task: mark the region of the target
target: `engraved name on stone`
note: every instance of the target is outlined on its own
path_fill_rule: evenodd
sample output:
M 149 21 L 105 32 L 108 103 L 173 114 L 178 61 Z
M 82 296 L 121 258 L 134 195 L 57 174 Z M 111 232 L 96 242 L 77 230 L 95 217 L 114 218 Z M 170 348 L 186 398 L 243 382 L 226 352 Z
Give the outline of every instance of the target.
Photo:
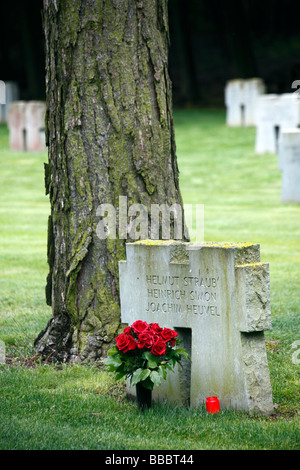
M 176 276 L 153 274 L 146 274 L 147 292 L 146 291 L 147 303 L 146 311 L 154 313 L 186 313 L 198 315 L 209 315 L 220 316 L 220 310 L 217 304 L 217 288 L 219 277 L 202 277 L 199 272 L 199 276 Z

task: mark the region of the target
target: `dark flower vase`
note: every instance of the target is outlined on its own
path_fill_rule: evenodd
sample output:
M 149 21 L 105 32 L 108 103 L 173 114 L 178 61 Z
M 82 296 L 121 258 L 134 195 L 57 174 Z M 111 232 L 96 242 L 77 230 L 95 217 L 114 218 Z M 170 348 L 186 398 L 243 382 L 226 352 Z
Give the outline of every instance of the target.
M 152 390 L 146 388 L 142 386 L 141 382 L 136 383 L 136 393 L 138 408 L 142 410 L 148 409 L 151 408 L 152 402 Z

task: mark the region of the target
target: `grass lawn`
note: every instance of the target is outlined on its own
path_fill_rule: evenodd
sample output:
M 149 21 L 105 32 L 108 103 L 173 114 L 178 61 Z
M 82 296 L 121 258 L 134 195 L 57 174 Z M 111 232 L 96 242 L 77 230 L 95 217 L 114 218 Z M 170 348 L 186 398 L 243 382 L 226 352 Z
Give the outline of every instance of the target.
M 45 305 L 44 289 L 47 272 L 46 252 L 47 224 L 50 203 L 44 193 L 43 163 L 48 159 L 46 153 L 24 153 L 8 150 L 8 134 L 5 124 L 0 127 L 0 340 L 6 351 L 6 364 L 0 364 L 0 450 L 20 449 L 45 450 L 57 449 L 148 450 L 246 449 L 289 450 L 300 448 L 299 414 L 300 406 L 300 356 L 296 352 L 300 347 L 300 205 L 280 203 L 281 179 L 276 154 L 254 155 L 255 128 L 226 128 L 224 111 L 216 110 L 188 110 L 175 112 L 175 127 L 181 190 L 185 204 L 204 204 L 205 225 L 204 230 L 205 241 L 235 241 L 260 243 L 261 249 L 261 261 L 270 263 L 271 285 L 271 304 L 273 329 L 265 334 L 276 415 L 269 417 L 250 417 L 247 413 L 225 410 L 216 415 L 208 415 L 203 406 L 195 410 L 158 404 L 144 414 L 139 413 L 136 405 L 126 399 L 124 387 L 98 365 L 47 365 L 32 361 L 33 352 L 32 342 L 50 317 L 50 308 Z

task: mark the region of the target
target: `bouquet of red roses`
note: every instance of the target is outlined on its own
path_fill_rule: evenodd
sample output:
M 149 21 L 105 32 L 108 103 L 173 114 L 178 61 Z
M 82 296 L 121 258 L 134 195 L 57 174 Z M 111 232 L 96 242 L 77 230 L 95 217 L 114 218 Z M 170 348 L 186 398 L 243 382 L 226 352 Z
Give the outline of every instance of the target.
M 156 323 L 148 323 L 137 319 L 132 325 L 125 328 L 123 333 L 116 337 L 116 346 L 113 346 L 108 352 L 108 357 L 105 361 L 105 365 L 108 366 L 109 371 L 116 371 L 116 379 L 120 379 L 125 376 L 130 378 L 131 385 L 135 385 L 139 382 L 142 382 L 142 386 L 148 389 L 152 390 L 155 384 L 160 386 L 162 379 L 166 379 L 168 369 L 173 370 L 176 363 L 181 363 L 182 357 L 189 358 L 185 349 L 177 347 L 181 342 L 176 331 L 168 328 L 162 328 Z

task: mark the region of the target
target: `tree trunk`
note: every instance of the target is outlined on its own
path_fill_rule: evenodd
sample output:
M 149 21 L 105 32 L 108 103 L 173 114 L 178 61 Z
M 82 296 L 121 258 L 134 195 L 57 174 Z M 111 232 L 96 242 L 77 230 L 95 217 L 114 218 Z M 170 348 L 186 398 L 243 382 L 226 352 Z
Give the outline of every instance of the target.
M 127 196 L 128 205 L 139 202 L 150 209 L 151 204 L 182 204 L 179 188 L 172 113 L 171 85 L 168 73 L 168 31 L 167 0 L 44 0 L 44 27 L 46 46 L 46 86 L 47 102 L 46 135 L 50 161 L 45 166 L 46 193 L 50 195 L 51 211 L 48 230 L 48 261 L 50 269 L 46 290 L 47 303 L 52 305 L 52 317 L 35 342 L 36 349 L 43 356 L 49 355 L 56 360 L 94 360 L 104 355 L 120 328 L 120 310 L 118 272 L 118 261 L 125 258 L 125 239 L 99 239 L 96 229 L 99 219 L 96 208 L 104 202 L 118 208 L 120 196 Z

